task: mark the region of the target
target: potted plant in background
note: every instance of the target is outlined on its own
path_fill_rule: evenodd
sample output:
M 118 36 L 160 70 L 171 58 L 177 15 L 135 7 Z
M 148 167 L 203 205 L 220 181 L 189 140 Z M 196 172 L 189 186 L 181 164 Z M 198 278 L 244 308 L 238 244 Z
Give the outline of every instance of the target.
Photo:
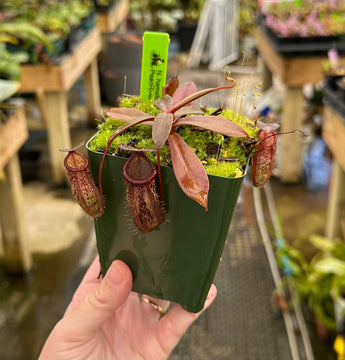
M 240 0 L 240 5 L 238 14 L 239 34 L 240 48 L 245 54 L 245 58 L 243 61 L 254 59 L 256 58 L 255 53 L 255 42 L 253 38 L 253 33 L 256 26 L 255 19 L 257 11 L 257 0 Z
M 5 0 L 1 12 L 1 19 L 3 24 L 8 24 L 20 34 L 21 40 L 16 46 L 21 50 L 27 50 L 30 54 L 30 62 L 48 62 L 55 61 L 68 50 L 72 51 L 77 44 L 86 34 L 94 24 L 95 20 L 93 2 L 90 0 L 66 0 L 61 2 L 51 1 L 44 2 L 33 0 Z
M 20 78 L 21 74 L 20 63 L 24 63 L 28 61 L 29 55 L 24 51 L 12 53 L 6 49 L 6 44 L 14 44 L 18 43 L 18 35 L 27 27 L 13 27 L 13 24 L 7 23 L 0 23 L 0 124 L 7 119 L 8 112 L 12 110 L 12 107 L 8 100 L 16 93 L 20 86 Z M 27 28 L 32 29 L 30 24 Z
M 4 43 L 1 43 L 0 39 L 0 103 L 1 103 L 9 98 L 19 89 L 20 85 L 20 63 L 27 61 L 28 57 L 26 53 L 19 53 L 13 54 L 7 51 Z M 1 39 L 1 33 L 0 36 Z
M 297 1 L 268 1 L 261 2 L 261 13 L 260 21 L 263 29 L 278 49 L 286 54 L 297 54 L 311 53 L 315 55 L 322 55 L 326 54 L 330 47 L 335 46 L 343 53 L 345 50 L 342 39 L 345 32 L 344 25 L 344 16 L 345 12 L 344 2 L 341 0 L 328 1 L 328 0 L 315 1 L 309 0 L 299 0 Z
M 97 12 L 102 13 L 109 13 L 112 8 L 116 2 L 118 0 L 94 0 L 95 8 Z
M 6 165 L 8 161 L 18 150 L 27 138 L 27 130 L 25 120 L 25 116 L 20 116 L 17 112 L 22 102 L 13 98 L 20 86 L 20 76 L 21 74 L 20 63 L 27 61 L 29 56 L 26 52 L 9 53 L 6 48 L 6 43 L 16 40 L 12 33 L 7 26 L 3 27 L 4 24 L 0 24 L 0 170 Z M 21 112 L 25 111 L 21 108 Z
M 299 0 L 297 1 L 263 2 L 261 6 L 261 12 L 264 17 L 264 22 L 266 26 L 273 30 L 276 35 L 283 38 L 288 37 L 318 37 L 337 36 L 345 33 L 343 25 L 345 5 L 341 0 L 329 1 L 319 1 L 316 3 L 310 0 Z
M 9 100 L 16 93 L 20 86 L 20 67 L 19 63 L 27 60 L 27 54 L 12 54 L 6 51 L 4 44 L 0 42 L 0 129 L 1 127 L 1 122 L 6 120 L 9 113 L 14 109 Z
M 70 27 L 71 29 L 67 41 L 67 46 L 69 51 L 73 52 L 75 48 L 85 36 L 86 34 L 85 28 L 83 24 L 84 19 L 88 18 L 89 14 L 93 12 L 93 3 L 91 3 L 91 0 L 86 1 L 84 0 L 72 0 L 60 5 L 60 8 L 63 13 L 63 17 Z M 92 19 L 95 20 L 95 18 Z
M 6 48 L 8 52 L 17 53 L 22 53 L 24 52 L 28 55 L 27 60 L 30 61 L 34 59 L 36 46 L 39 45 L 44 46 L 47 52 L 50 52 L 52 49 L 52 45 L 49 39 L 43 31 L 36 26 L 32 24 L 27 21 L 17 20 L 10 20 L 8 21 L 4 21 L 0 23 L 0 34 L 3 40 L 6 44 Z
M 331 48 L 328 52 L 328 56 L 327 60 L 323 60 L 322 63 L 322 70 L 324 75 L 325 83 L 326 87 L 327 87 L 331 90 L 336 90 L 337 88 L 337 81 L 343 77 L 345 76 L 345 65 L 340 63 L 339 57 L 337 49 L 333 48 Z
M 187 51 L 191 48 L 196 31 L 199 20 L 204 6 L 205 0 L 180 0 L 183 17 L 178 22 L 178 35 L 180 46 L 180 51 Z
M 164 31 L 168 32 L 175 31 L 176 23 L 176 15 L 175 13 L 178 8 L 176 0 L 146 0 L 142 1 L 136 0 L 131 0 L 129 6 L 129 17 L 130 21 L 134 24 L 135 29 L 140 32 L 144 31 L 148 29 L 151 31 Z
M 20 78 L 20 67 L 19 63 L 26 62 L 28 59 L 28 55 L 26 52 L 22 52 L 10 53 L 6 48 L 6 44 L 9 42 L 15 42 L 18 40 L 7 31 L 3 30 L 3 24 L 0 24 L 0 78 L 6 80 L 11 80 L 19 82 Z
M 30 53 L 19 46 L 15 48 L 15 51 L 9 51 L 9 45 L 17 46 L 20 43 L 28 46 L 40 42 L 44 43 L 49 49 L 51 45 L 49 41 L 42 31 L 33 25 L 23 21 L 17 22 L 5 21 L 0 23 L 0 102 L 2 110 L 9 110 L 11 107 L 8 101 L 17 91 L 20 86 L 21 71 L 20 64 L 28 62 L 30 59 Z M 0 114 L 3 119 L 5 114 Z M 14 50 L 11 46 L 10 49 Z
M 37 14 L 38 3 L 34 1 L 28 2 L 29 1 L 19 0 L 12 1 L 5 0 L 0 13 L 1 19 L 1 24 L 2 32 L 7 34 L 10 38 L 7 39 L 7 49 L 11 52 L 26 52 L 28 56 L 27 62 L 36 62 L 45 60 L 53 51 L 52 38 L 43 30 L 42 30 L 40 25 L 35 23 L 34 19 Z
M 301 301 L 306 303 L 315 317 L 318 331 L 323 328 L 329 331 L 337 331 L 343 334 L 345 329 L 345 298 L 345 243 L 338 239 L 331 240 L 319 235 L 311 235 L 305 239 L 301 239 L 298 241 L 308 245 L 312 250 L 309 258 L 300 250 L 298 246 L 292 246 L 280 240 L 277 247 L 277 256 L 279 265 L 284 271 L 285 275 L 283 279 L 283 283 L 293 285 Z M 320 330 L 321 337 L 325 336 L 325 330 Z

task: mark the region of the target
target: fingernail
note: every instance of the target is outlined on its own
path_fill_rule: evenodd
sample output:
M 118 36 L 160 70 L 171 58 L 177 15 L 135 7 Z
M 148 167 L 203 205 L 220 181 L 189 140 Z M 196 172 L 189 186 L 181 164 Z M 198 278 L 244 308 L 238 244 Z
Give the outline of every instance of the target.
M 109 283 L 113 286 L 118 286 L 123 282 L 124 278 L 124 273 L 119 262 L 118 261 L 114 261 L 110 269 L 110 271 L 108 277 Z

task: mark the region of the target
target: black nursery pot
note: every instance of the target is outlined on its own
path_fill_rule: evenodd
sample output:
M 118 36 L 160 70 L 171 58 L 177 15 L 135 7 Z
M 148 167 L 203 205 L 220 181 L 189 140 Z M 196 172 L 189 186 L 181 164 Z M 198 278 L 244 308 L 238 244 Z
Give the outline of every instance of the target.
M 332 90 L 337 90 L 337 82 L 342 79 L 342 77 L 345 75 L 328 75 L 327 73 L 324 77 L 326 85 Z
M 86 32 L 82 24 L 77 25 L 73 26 L 72 25 L 71 30 L 69 36 L 68 34 L 67 43 L 67 50 L 72 53 L 73 53 L 80 43 L 84 38 L 86 34 Z
M 345 77 L 343 76 L 336 80 L 336 84 L 337 92 L 341 101 L 341 102 L 345 102 L 345 80 L 344 82 Z
M 166 219 L 157 229 L 149 233 L 141 233 L 134 225 L 126 200 L 126 193 L 124 181 L 121 174 L 121 169 L 127 159 L 107 154 L 103 168 L 102 179 L 106 210 L 103 216 L 95 219 L 95 227 L 102 274 L 105 274 L 114 259 L 121 259 L 129 265 L 133 275 L 133 291 L 159 298 L 179 303 L 188 311 L 197 312 L 202 309 L 217 269 L 226 240 L 232 216 L 242 185 L 243 177 L 232 179 L 214 176 L 210 176 L 209 207 L 208 213 L 198 204 L 183 193 L 176 180 L 172 168 L 168 167 L 161 167 L 162 172 Z M 91 173 L 97 179 L 103 153 L 94 152 L 88 149 L 88 155 Z
M 197 27 L 197 23 L 192 23 L 180 21 L 178 24 L 178 36 L 180 48 L 180 51 L 188 51 L 191 49 L 196 31 Z
M 118 0 L 113 0 L 108 2 L 108 5 L 102 5 L 99 1 L 95 0 L 94 2 L 96 11 L 99 13 L 103 14 L 107 14 L 111 12 L 115 5 L 117 1 Z

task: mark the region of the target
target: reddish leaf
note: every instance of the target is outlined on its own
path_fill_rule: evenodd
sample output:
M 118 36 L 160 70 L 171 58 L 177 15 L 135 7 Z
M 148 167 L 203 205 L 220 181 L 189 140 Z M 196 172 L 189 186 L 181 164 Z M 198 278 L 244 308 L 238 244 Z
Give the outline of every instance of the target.
M 158 149 L 144 148 L 136 148 L 130 145 L 123 144 L 119 144 L 118 147 L 123 150 L 127 151 L 140 152 L 156 152 L 157 150 Z
M 164 95 L 163 97 L 154 101 L 155 106 L 156 106 L 162 110 L 163 112 L 167 112 L 173 105 L 173 101 L 172 97 L 168 95 Z
M 155 144 L 157 149 L 160 149 L 165 143 L 170 133 L 173 121 L 174 116 L 171 114 L 163 113 L 159 113 L 155 118 L 153 123 L 152 132 L 152 138 Z
M 178 103 L 187 97 L 195 93 L 196 93 L 197 89 L 195 84 L 192 82 L 186 82 L 182 84 L 176 89 L 176 90 L 173 95 L 173 103 L 176 104 Z M 189 103 L 186 103 L 186 105 L 193 105 L 194 103 L 194 101 L 190 101 Z
M 186 106 L 181 108 L 174 113 L 175 118 L 175 122 L 178 118 L 188 115 L 193 114 L 203 114 L 203 113 L 201 109 L 198 109 L 192 106 Z
M 174 127 L 182 125 L 192 125 L 224 135 L 234 137 L 249 137 L 246 131 L 239 125 L 228 119 L 224 117 L 214 116 L 210 115 L 208 116 L 192 116 L 184 117 L 178 120 L 174 123 Z
M 177 76 L 175 76 L 169 80 L 168 84 L 164 87 L 163 88 L 163 95 L 168 95 L 173 96 L 174 92 L 175 92 L 179 85 L 179 81 Z
M 207 202 L 209 187 L 209 182 L 208 177 L 204 168 L 198 157 L 196 155 L 177 133 L 173 133 L 168 138 L 173 168 L 175 176 L 181 188 L 186 195 L 197 202 L 204 207 L 206 211 L 208 210 L 207 206 Z
M 135 118 L 142 117 L 146 116 L 148 118 L 152 118 L 152 116 L 141 111 L 133 108 L 125 108 L 115 107 L 117 108 L 108 109 L 110 110 L 106 111 L 106 115 L 112 118 L 122 121 L 127 121 L 131 120 Z
M 168 110 L 170 113 L 174 113 L 180 108 L 189 104 L 195 100 L 203 96 L 216 91 L 224 89 L 229 89 L 235 86 L 236 82 L 234 81 L 232 85 L 225 86 L 214 88 L 210 88 L 199 91 L 191 94 L 184 98 L 183 97 L 179 97 L 180 101 L 176 103 L 177 98 L 173 97 L 174 101 L 174 106 Z
M 128 129 L 133 126 L 146 121 L 153 118 L 152 116 L 148 117 L 150 115 L 144 114 L 147 116 L 141 117 L 140 117 L 129 120 L 123 124 L 118 128 L 116 130 L 109 138 L 108 140 L 107 147 L 113 142 L 115 138 L 123 133 Z

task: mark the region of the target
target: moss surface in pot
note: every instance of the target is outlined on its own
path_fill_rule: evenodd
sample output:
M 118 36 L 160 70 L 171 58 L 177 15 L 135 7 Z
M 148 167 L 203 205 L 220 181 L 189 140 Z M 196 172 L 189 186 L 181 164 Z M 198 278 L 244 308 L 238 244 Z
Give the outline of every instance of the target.
M 242 174 L 251 149 L 243 145 L 243 140 L 250 137 L 242 125 L 247 127 L 248 131 L 254 135 L 258 129 L 250 120 L 231 111 L 198 109 L 193 106 L 195 100 L 211 92 L 232 88 L 235 84 L 234 79 L 232 85 L 197 91 L 194 83 L 188 82 L 178 86 L 178 78 L 173 78 L 165 88 L 165 95 L 160 99 L 153 102 L 142 102 L 139 97 L 125 98 L 121 100 L 121 107 L 111 109 L 105 113 L 114 120 L 109 120 L 96 138 L 90 144 L 94 151 L 104 151 L 103 161 L 111 148 L 114 154 L 123 156 L 125 151 L 155 153 L 152 158 L 158 166 L 158 175 L 160 179 L 159 169 L 161 165 L 172 165 L 176 178 L 185 194 L 202 205 L 207 211 L 207 204 L 208 182 L 205 167 L 210 172 L 216 173 L 220 162 L 227 177 L 235 177 Z M 102 172 L 100 171 L 99 185 L 102 186 Z M 237 120 L 241 125 L 229 119 L 230 117 Z M 224 135 L 229 139 L 225 139 Z
M 241 137 L 232 137 L 221 135 L 221 134 L 188 125 L 181 125 L 176 132 L 195 153 L 203 165 L 207 174 L 232 178 L 235 177 L 243 176 L 247 164 L 250 151 L 243 143 L 245 136 Z M 112 143 L 109 149 L 109 154 L 128 158 L 132 154 L 134 146 L 137 150 L 155 149 L 155 145 L 152 139 L 152 126 L 143 124 L 134 125 L 130 131 L 119 135 Z M 98 152 L 104 152 L 107 147 L 108 141 L 111 136 L 125 122 L 108 116 L 105 121 L 99 125 L 99 131 L 88 144 L 90 150 Z M 256 135 L 258 128 L 252 120 L 229 109 L 218 109 L 211 108 L 207 109 L 203 109 L 205 115 L 210 115 L 218 110 L 218 115 L 233 121 L 243 127 L 253 139 Z M 120 107 L 133 108 L 155 115 L 160 113 L 152 101 L 142 102 L 140 97 L 135 96 L 133 97 L 125 97 L 120 99 Z M 167 166 L 171 166 L 171 159 L 170 150 L 168 144 L 164 144 L 160 149 L 160 165 Z M 153 151 L 147 151 L 146 154 L 151 161 L 157 165 L 157 152 Z M 112 115 L 111 109 L 107 114 Z

